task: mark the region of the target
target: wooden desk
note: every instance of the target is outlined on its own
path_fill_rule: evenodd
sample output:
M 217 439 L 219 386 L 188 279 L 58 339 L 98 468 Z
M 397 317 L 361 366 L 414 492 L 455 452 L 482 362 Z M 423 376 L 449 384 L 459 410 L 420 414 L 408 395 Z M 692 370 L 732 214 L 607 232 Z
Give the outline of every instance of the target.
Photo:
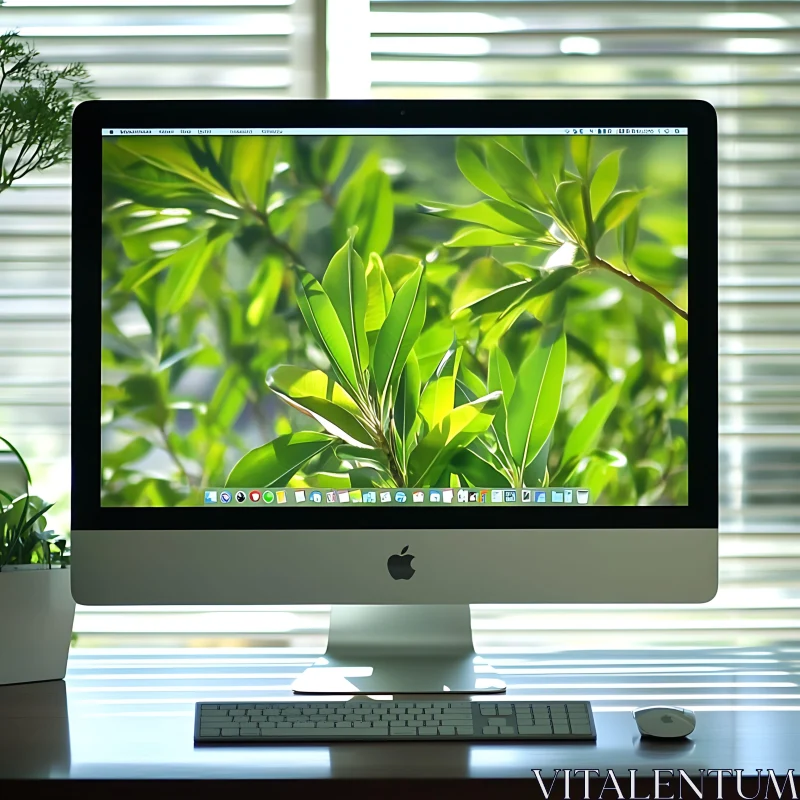
M 800 647 L 790 645 L 763 649 L 678 649 L 632 652 L 548 652 L 514 655 L 485 653 L 509 681 L 509 697 L 524 699 L 590 699 L 594 705 L 598 743 L 563 744 L 470 744 L 453 742 L 349 743 L 280 746 L 246 745 L 196 748 L 192 740 L 193 702 L 292 699 L 289 689 L 293 677 L 312 661 L 313 656 L 282 650 L 245 650 L 73 651 L 66 682 L 0 687 L 0 779 L 128 779 L 272 779 L 275 790 L 291 779 L 294 794 L 301 780 L 319 788 L 318 779 L 391 781 L 391 787 L 412 779 L 420 789 L 440 779 L 456 782 L 468 778 L 472 788 L 488 779 L 519 787 L 520 796 L 533 797 L 531 768 L 551 776 L 554 769 L 613 769 L 618 776 L 636 768 L 640 775 L 651 775 L 653 769 L 682 769 L 696 776 L 701 769 L 742 769 L 746 775 L 770 768 L 783 775 L 791 768 L 800 774 Z M 690 741 L 647 742 L 640 740 L 630 709 L 658 703 L 687 706 L 697 712 L 698 726 Z

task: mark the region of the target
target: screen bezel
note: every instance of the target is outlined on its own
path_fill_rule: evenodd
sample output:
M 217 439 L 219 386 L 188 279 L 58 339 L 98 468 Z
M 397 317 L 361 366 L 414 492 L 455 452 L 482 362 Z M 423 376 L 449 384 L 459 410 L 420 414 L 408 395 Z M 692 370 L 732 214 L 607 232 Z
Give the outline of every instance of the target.
M 476 125 L 505 132 L 542 123 L 554 127 L 590 124 L 599 127 L 688 127 L 688 252 L 694 266 L 688 286 L 689 307 L 695 309 L 688 345 L 690 444 L 688 450 L 689 503 L 684 506 L 487 506 L 485 519 L 479 506 L 407 507 L 402 527 L 409 529 L 473 530 L 477 529 L 664 528 L 718 528 L 718 524 L 717 183 L 717 114 L 708 102 L 692 100 L 570 101 L 479 101 L 327 100 L 235 101 L 89 101 L 78 106 L 73 117 L 72 296 L 71 440 L 72 444 L 72 528 L 76 530 L 222 530 L 397 529 L 396 507 L 360 506 L 356 508 L 245 506 L 231 510 L 223 506 L 156 508 L 100 506 L 101 431 L 100 427 L 102 260 L 102 128 L 202 127 L 217 119 L 232 127 L 280 127 L 349 128 L 470 128 Z

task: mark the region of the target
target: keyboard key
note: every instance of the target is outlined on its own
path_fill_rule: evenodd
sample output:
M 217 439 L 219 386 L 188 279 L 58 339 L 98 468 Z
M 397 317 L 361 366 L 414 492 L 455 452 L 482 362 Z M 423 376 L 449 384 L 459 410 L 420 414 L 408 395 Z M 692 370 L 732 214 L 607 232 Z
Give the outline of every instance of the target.
M 553 734 L 550 726 L 520 726 L 518 728 L 518 732 L 522 735 L 542 735 L 549 736 Z
M 590 734 L 591 730 L 590 726 L 587 722 L 587 724 L 572 724 L 571 728 L 573 734 Z
M 473 726 L 456 726 L 456 731 L 457 735 L 465 735 L 472 736 L 474 732 Z
M 423 727 L 417 729 L 418 735 L 427 736 L 438 736 L 438 729 L 431 727 Z
M 440 726 L 438 729 L 439 735 L 446 736 L 455 736 L 455 727 L 451 726 Z
M 499 727 L 495 725 L 483 726 L 482 731 L 484 735 L 493 735 L 499 733 Z
M 491 717 L 486 720 L 486 724 L 489 726 L 498 726 L 505 725 L 506 721 L 505 717 Z
M 401 735 L 417 736 L 417 728 L 409 727 L 403 726 L 405 727 L 398 727 L 390 728 L 390 735 Z
M 554 722 L 553 725 L 553 732 L 556 734 L 565 734 L 570 733 L 570 728 L 568 724 L 561 724 Z
M 205 736 L 214 737 L 220 736 L 220 728 L 205 728 L 201 727 L 200 732 L 200 736 L 203 737 Z
M 239 728 L 221 728 L 221 735 L 224 737 L 239 737 Z

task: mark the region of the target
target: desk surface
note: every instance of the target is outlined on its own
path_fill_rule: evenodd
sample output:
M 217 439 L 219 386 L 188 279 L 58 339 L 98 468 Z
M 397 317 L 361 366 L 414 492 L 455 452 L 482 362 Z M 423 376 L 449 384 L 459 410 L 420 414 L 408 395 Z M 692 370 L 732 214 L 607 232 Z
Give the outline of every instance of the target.
M 75 650 L 71 656 L 66 682 L 0 687 L 0 778 L 180 778 L 184 779 L 465 778 L 526 779 L 534 767 L 551 776 L 555 768 L 637 770 L 649 776 L 653 769 L 682 769 L 697 775 L 701 769 L 739 768 L 752 775 L 757 769 L 800 772 L 800 647 L 790 646 L 756 649 L 669 649 L 653 651 L 546 651 L 523 654 L 483 653 L 509 681 L 509 697 L 532 700 L 581 698 L 593 701 L 598 736 L 597 743 L 552 744 L 389 743 L 198 747 L 193 746 L 193 705 L 196 701 L 291 700 L 290 682 L 314 657 L 288 650 Z M 640 739 L 629 710 L 659 703 L 688 706 L 697 712 L 698 726 L 690 741 L 646 742 Z

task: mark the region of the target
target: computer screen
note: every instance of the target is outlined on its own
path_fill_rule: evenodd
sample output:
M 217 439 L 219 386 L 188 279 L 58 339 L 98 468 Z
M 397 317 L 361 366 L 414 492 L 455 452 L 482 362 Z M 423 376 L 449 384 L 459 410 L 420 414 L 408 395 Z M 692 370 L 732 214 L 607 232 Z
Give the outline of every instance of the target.
M 688 250 L 687 128 L 365 129 L 208 128 L 104 128 L 102 151 L 102 418 L 100 495 L 102 507 L 301 507 L 329 511 L 384 506 L 388 524 L 403 525 L 403 508 L 467 505 L 479 514 L 500 506 L 684 506 L 688 504 Z

